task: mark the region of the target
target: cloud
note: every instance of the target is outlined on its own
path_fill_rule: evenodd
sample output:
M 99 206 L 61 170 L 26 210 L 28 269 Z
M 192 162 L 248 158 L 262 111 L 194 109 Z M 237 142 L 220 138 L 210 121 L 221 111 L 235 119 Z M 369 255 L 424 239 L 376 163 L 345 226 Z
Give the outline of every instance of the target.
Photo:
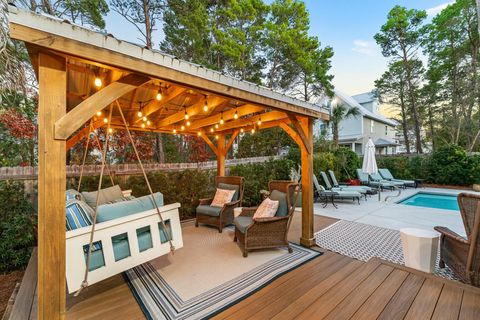
M 450 1 L 431 8 L 426 9 L 426 12 L 428 16 L 434 16 L 441 12 L 444 9 L 449 5 L 453 3 L 455 1 Z
M 354 46 L 352 50 L 359 53 L 370 56 L 374 56 L 378 51 L 378 48 L 375 43 L 371 41 L 367 41 L 359 39 L 353 41 Z

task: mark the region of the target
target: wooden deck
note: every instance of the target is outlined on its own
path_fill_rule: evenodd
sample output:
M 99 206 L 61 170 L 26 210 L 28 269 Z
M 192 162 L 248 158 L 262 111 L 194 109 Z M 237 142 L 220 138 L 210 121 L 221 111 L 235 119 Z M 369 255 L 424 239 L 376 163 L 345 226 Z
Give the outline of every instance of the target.
M 479 319 L 480 311 L 480 289 L 444 279 L 376 259 L 371 260 L 366 263 L 327 251 L 324 255 L 284 275 L 251 296 L 214 317 L 216 319 L 412 319 Z M 143 314 L 122 277 L 118 275 L 88 288 L 78 297 L 69 296 L 67 300 L 67 319 L 145 319 Z M 9 319 L 36 319 L 35 287 L 31 283 L 36 280 L 36 272 L 30 272 L 37 261 L 33 260 L 27 271 L 21 290 L 22 294 L 15 304 L 17 315 Z M 317 229 L 321 229 L 335 220 L 317 219 Z M 292 235 L 296 237 L 298 220 L 293 222 Z

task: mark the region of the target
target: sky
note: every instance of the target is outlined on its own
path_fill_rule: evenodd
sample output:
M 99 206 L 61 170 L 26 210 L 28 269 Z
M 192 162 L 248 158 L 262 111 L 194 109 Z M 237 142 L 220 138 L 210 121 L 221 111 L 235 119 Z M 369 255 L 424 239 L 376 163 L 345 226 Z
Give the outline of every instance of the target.
M 311 35 L 317 36 L 323 46 L 331 46 L 334 51 L 331 73 L 334 77 L 333 81 L 334 87 L 348 94 L 353 95 L 370 91 L 374 88 L 374 81 L 379 78 L 386 69 L 389 61 L 382 56 L 380 48 L 376 44 L 373 37 L 386 21 L 389 10 L 397 4 L 409 8 L 422 9 L 428 11 L 429 19 L 439 12 L 451 2 L 450 0 L 366 0 L 359 1 L 350 0 L 305 0 L 311 21 Z M 107 30 L 118 38 L 138 43 L 139 36 L 135 29 L 128 25 L 123 18 L 114 12 L 110 12 L 106 19 Z M 154 40 L 156 49 L 163 36 L 160 30 L 154 33 Z M 159 24 L 158 29 L 162 29 Z

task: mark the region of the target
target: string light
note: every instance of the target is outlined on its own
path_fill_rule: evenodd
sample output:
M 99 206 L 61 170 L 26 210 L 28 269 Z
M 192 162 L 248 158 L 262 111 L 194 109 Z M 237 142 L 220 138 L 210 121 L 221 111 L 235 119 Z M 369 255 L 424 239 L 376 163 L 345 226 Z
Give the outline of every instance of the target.
M 223 113 L 223 111 L 221 114 L 220 125 L 223 125 L 224 124 Z
M 234 117 L 234 119 L 238 119 L 238 114 L 237 110 L 235 110 Z
M 149 127 L 151 124 L 151 123 L 148 119 L 147 124 Z
M 187 120 L 189 119 L 189 116 L 186 110 L 186 107 L 185 109 L 185 114 L 184 112 L 185 116 L 184 114 L 185 120 Z
M 219 127 L 219 125 L 217 124 L 215 124 L 215 129 L 218 129 Z
M 159 101 L 163 98 L 162 97 L 161 89 L 159 89 L 156 95 L 156 100 Z
M 251 131 L 252 134 L 256 133 L 255 132 L 255 128 L 252 128 Z
M 102 86 L 102 80 L 97 76 L 96 76 L 94 81 L 94 85 L 98 88 Z
M 215 135 L 215 139 L 218 140 L 219 138 L 219 136 L 217 135 Z
M 104 123 L 108 123 L 108 118 L 104 118 L 103 121 Z
M 191 124 L 191 123 L 188 119 L 186 122 L 187 127 L 188 126 L 192 125 Z
M 173 128 L 173 133 L 176 134 L 177 132 L 176 128 Z
M 145 122 L 148 120 L 146 116 L 143 116 L 142 120 Z
M 181 127 L 182 132 L 184 129 L 185 131 L 185 126 L 183 124 Z
M 99 116 L 103 115 L 102 114 L 102 111 L 97 111 L 96 115 Z
M 241 127 L 240 132 L 243 133 L 244 131 L 243 127 L 242 129 Z
M 214 128 L 212 127 L 210 130 L 210 132 L 214 133 L 212 132 L 214 132 Z
M 141 110 L 139 112 L 138 110 L 137 116 L 140 118 L 142 118 L 143 114 Z
M 261 117 L 262 116 L 260 116 L 257 123 L 259 126 L 262 124 Z
M 109 133 L 113 133 L 113 129 L 111 128 L 109 128 Z
M 203 107 L 203 111 L 206 112 L 208 111 L 208 104 L 207 97 L 205 97 L 204 105 Z
M 144 128 L 146 127 L 144 122 L 143 124 L 142 122 L 141 127 Z
M 196 133 L 198 134 L 196 135 L 201 136 L 201 132 L 200 131 Z

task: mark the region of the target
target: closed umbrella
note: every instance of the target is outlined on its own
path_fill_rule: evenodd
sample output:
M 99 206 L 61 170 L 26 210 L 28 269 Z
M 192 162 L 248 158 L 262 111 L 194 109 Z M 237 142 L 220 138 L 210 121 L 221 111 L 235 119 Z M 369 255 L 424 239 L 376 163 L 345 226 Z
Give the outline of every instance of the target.
M 371 138 L 370 138 L 367 143 L 365 149 L 364 157 L 363 159 L 362 170 L 363 172 L 368 174 L 377 173 L 378 169 L 376 161 L 375 152 L 375 145 L 372 140 Z

